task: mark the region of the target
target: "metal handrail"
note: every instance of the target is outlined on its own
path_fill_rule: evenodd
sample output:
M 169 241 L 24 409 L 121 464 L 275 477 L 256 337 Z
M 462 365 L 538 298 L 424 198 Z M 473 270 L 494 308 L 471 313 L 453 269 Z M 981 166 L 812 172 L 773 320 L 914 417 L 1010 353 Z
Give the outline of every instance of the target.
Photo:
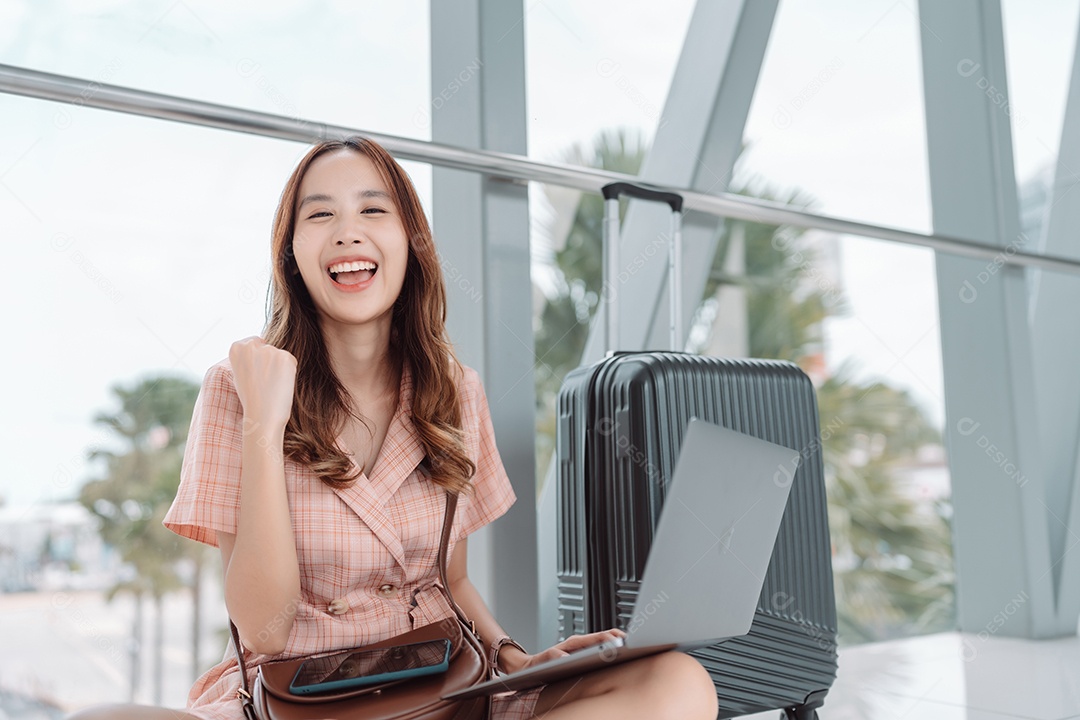
M 642 183 L 637 176 L 559 164 L 538 162 L 522 156 L 485 150 L 476 150 L 261 112 L 0 64 L 0 92 L 275 138 L 307 143 L 359 134 L 375 140 L 397 158 L 475 172 L 516 182 L 531 181 L 562 186 L 599 194 L 604 185 L 614 182 Z M 685 188 L 654 186 L 661 190 L 675 192 L 685 197 L 685 211 L 697 211 L 726 218 L 772 225 L 783 225 L 886 240 L 976 259 L 985 259 L 996 265 L 1013 265 L 1080 275 L 1080 260 L 1024 251 L 1011 244 L 1005 248 L 943 235 L 921 233 L 870 224 L 800 210 L 781 204 L 728 193 L 706 194 Z

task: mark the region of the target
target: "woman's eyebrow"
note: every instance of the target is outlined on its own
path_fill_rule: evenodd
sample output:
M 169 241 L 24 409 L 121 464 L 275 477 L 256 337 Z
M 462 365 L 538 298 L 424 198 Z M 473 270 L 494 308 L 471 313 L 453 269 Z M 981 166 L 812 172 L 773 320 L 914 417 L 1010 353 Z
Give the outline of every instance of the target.
M 323 202 L 333 200 L 330 195 L 319 193 L 311 194 L 303 198 L 297 207 L 299 211 L 305 204 L 311 202 Z
M 298 211 L 306 204 L 310 202 L 321 202 L 333 200 L 332 196 L 322 193 L 315 193 L 304 197 L 298 205 Z M 358 197 L 365 199 L 368 198 L 379 198 L 389 200 L 390 196 L 388 192 L 374 189 L 367 189 L 357 193 Z

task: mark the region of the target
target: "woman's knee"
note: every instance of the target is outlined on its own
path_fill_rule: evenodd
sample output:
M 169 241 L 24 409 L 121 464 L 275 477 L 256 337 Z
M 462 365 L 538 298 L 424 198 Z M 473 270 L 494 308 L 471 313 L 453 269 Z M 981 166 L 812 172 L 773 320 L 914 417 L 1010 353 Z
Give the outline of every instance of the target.
M 661 712 L 655 717 L 688 718 L 715 718 L 718 712 L 717 696 L 713 682 L 705 668 L 692 657 L 680 652 L 669 652 L 647 658 L 648 666 L 643 669 L 648 680 L 648 692 Z
M 546 686 L 534 711 L 537 718 L 556 708 L 591 698 L 610 696 L 615 704 L 634 708 L 634 717 L 647 717 L 651 720 L 713 720 L 718 713 L 717 698 L 713 682 L 704 667 L 690 656 L 677 652 L 669 652 L 643 658 L 578 678 L 563 681 Z
M 119 705 L 115 704 L 96 706 L 81 710 L 69 716 L 67 720 L 199 720 L 186 712 L 161 708 L 136 705 Z
M 123 706 L 109 705 L 102 705 L 83 709 L 69 716 L 67 720 L 105 720 L 108 718 L 125 718 Z

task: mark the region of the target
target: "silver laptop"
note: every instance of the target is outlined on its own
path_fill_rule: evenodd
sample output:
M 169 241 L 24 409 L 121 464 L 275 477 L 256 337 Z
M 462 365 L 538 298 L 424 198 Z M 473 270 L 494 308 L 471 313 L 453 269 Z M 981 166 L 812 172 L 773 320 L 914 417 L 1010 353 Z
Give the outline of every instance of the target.
M 746 634 L 751 627 L 799 456 L 794 450 L 697 419 L 690 420 L 649 555 L 625 639 L 598 644 L 542 664 L 446 695 L 446 699 L 462 699 L 481 695 L 526 689 L 548 684 L 626 661 L 672 649 L 687 650 Z

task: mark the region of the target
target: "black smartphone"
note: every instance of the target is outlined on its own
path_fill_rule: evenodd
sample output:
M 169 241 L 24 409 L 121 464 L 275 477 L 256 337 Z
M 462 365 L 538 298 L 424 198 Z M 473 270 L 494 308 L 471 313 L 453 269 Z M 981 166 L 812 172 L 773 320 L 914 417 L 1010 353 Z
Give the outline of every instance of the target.
M 450 639 L 442 639 L 382 648 L 353 650 L 306 660 L 299 668 L 290 685 L 290 691 L 294 694 L 311 694 L 381 683 L 396 680 L 445 672 L 448 668 L 451 648 Z

